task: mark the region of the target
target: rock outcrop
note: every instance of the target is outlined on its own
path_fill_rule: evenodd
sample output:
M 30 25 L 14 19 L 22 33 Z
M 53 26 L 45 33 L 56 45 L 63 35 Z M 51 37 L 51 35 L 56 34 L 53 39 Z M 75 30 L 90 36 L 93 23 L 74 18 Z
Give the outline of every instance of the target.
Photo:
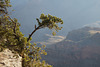
M 14 55 L 9 49 L 7 49 L 2 52 L 0 52 L 0 67 L 23 67 L 20 65 L 22 65 L 21 61 L 22 59 L 19 55 L 17 59 L 15 55 L 14 57 L 15 53 Z
M 49 53 L 45 56 L 43 56 L 43 59 L 47 61 L 47 63 L 48 63 L 54 66 L 55 67 L 100 67 L 100 28 L 84 27 L 86 28 L 77 29 L 79 30 L 74 30 L 72 31 L 68 34 L 66 39 L 58 43 L 51 45 L 50 46 L 50 47 L 46 49 L 46 52 Z

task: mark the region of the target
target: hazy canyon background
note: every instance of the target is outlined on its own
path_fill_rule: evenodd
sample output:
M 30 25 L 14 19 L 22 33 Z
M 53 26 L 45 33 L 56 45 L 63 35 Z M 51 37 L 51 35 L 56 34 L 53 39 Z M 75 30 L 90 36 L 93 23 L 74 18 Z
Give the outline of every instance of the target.
M 58 32 L 56 36 L 52 36 L 52 31 L 51 31 L 47 29 L 42 29 L 38 31 L 34 34 L 32 42 L 38 42 L 39 44 L 43 44 L 48 45 L 48 48 L 46 48 L 48 55 L 43 58 L 50 64 L 54 65 L 54 67 L 100 67 L 100 46 L 100 9 L 100 0 L 11 0 L 11 3 L 13 6 L 14 7 L 9 9 L 13 9 L 16 11 L 13 11 L 11 16 L 17 18 L 19 22 L 20 24 L 21 22 L 21 31 L 28 37 L 29 34 L 33 31 L 35 23 L 36 24 L 37 24 L 36 19 L 37 17 L 38 19 L 41 13 L 48 14 L 62 18 L 62 19 L 64 22 L 63 26 L 62 24 L 63 29 L 62 30 Z

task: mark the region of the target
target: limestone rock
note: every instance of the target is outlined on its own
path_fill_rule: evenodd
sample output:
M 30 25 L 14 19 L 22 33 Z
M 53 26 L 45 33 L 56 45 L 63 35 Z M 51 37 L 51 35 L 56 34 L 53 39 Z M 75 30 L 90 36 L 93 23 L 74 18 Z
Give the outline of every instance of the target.
M 23 67 L 20 65 L 22 65 L 21 61 L 22 59 L 19 55 L 17 59 L 15 55 L 14 57 L 15 53 L 14 55 L 9 49 L 7 49 L 2 52 L 0 52 L 0 67 Z

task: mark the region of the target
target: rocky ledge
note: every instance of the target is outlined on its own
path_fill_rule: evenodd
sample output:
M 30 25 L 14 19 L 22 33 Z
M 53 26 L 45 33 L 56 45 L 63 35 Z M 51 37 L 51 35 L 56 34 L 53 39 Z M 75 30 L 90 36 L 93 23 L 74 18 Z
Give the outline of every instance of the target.
M 14 57 L 15 53 L 14 55 L 9 49 L 7 49 L 2 52 L 0 52 L 0 67 L 22 67 L 21 64 L 21 59 L 22 59 L 19 55 L 17 59 L 15 55 Z

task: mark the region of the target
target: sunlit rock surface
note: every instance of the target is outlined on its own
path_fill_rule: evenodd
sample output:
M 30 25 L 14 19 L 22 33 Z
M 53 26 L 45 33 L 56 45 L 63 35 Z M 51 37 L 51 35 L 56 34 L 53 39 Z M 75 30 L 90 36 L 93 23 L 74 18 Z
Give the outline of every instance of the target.
M 19 55 L 18 58 L 14 57 L 14 54 L 8 49 L 7 49 L 2 52 L 0 52 L 0 67 L 22 67 L 21 64 L 21 59 L 22 59 Z

